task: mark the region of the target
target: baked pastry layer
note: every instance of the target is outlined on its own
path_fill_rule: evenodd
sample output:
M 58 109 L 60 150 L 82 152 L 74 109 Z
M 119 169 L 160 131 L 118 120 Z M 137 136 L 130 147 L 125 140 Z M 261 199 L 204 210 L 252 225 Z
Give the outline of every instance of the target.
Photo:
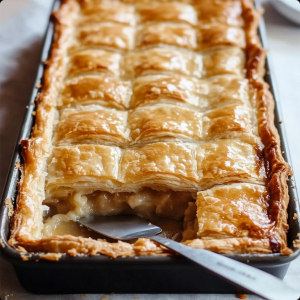
M 288 192 L 286 182 L 290 169 L 282 158 L 279 139 L 274 124 L 273 108 L 275 104 L 263 79 L 265 50 L 261 47 L 256 31 L 260 13 L 254 9 L 251 0 L 183 0 L 179 1 L 121 0 L 64 0 L 58 11 L 54 13 L 55 33 L 50 55 L 44 75 L 42 90 L 37 99 L 36 121 L 30 140 L 22 140 L 24 162 L 9 244 L 22 250 L 75 254 L 80 253 L 94 255 L 98 253 L 114 257 L 140 255 L 171 255 L 169 251 L 143 238 L 134 243 L 109 243 L 75 225 L 78 217 L 91 215 L 139 214 L 162 226 L 165 235 L 195 248 L 203 248 L 222 253 L 290 253 L 286 244 Z

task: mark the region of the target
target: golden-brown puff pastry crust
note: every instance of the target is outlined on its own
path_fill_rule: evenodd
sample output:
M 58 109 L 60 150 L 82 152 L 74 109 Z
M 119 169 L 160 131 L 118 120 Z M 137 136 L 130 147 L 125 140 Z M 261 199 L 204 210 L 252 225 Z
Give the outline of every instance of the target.
M 168 188 L 171 186 L 175 190 L 189 188 L 195 184 L 197 180 L 196 167 L 195 159 L 194 158 L 195 146 L 181 143 L 156 143 L 154 144 L 149 144 L 139 149 L 134 150 L 125 150 L 120 161 L 120 168 L 121 180 L 127 183 L 144 184 L 154 185 L 159 184 Z
M 141 26 L 138 30 L 136 36 L 136 47 L 139 48 L 162 44 L 188 49 L 192 49 L 196 48 L 197 41 L 196 40 L 196 32 L 191 26 L 183 24 L 172 24 L 157 23 Z
M 230 25 L 242 27 L 245 22 L 242 15 L 243 7 L 243 2 L 238 0 L 203 0 L 199 1 L 195 1 L 195 9 L 197 10 L 199 23 L 202 24 L 210 24 L 217 23 L 226 25 Z
M 53 148 L 51 155 L 48 159 L 48 174 L 46 184 L 46 190 L 50 190 L 53 188 L 61 186 L 72 186 L 76 188 L 84 187 L 87 183 L 91 183 L 97 181 L 97 186 L 105 190 L 110 188 L 118 178 L 118 164 L 121 154 L 121 150 L 116 147 L 111 147 L 99 145 L 79 145 L 75 146 L 64 146 Z M 87 190 L 92 189 L 87 186 Z
M 253 134 L 254 129 L 251 125 L 251 115 L 249 109 L 245 107 L 233 104 L 228 106 L 220 107 L 210 111 L 204 113 L 203 118 L 203 138 L 207 140 L 211 140 L 217 138 L 227 138 L 240 136 L 238 137 L 243 138 L 252 138 L 249 136 Z
M 231 26 L 227 26 L 223 24 L 212 24 L 200 26 L 197 32 L 197 41 L 199 50 L 203 50 L 210 49 L 215 47 L 232 46 L 236 46 L 241 48 L 245 48 L 246 44 L 245 38 L 245 34 L 242 28 Z
M 197 147 L 197 155 L 196 153 L 198 175 L 200 184 L 205 186 L 234 181 L 256 182 L 262 184 L 266 178 L 263 161 L 260 157 L 260 152 L 257 146 L 255 146 L 235 140 L 224 139 L 213 142 L 201 144 Z
M 231 237 L 242 237 L 263 238 L 267 236 L 272 226 L 268 214 L 268 192 L 264 186 L 248 184 L 241 184 L 237 185 L 232 185 L 217 187 L 198 193 L 196 202 L 197 208 L 198 231 L 197 237 L 214 238 L 222 236 L 226 238 Z
M 163 105 L 165 106 L 153 106 L 136 108 L 136 109 L 129 113 L 128 119 L 128 123 L 130 130 L 130 135 L 133 142 L 142 142 L 142 143 L 155 141 L 164 138 L 172 138 L 189 141 L 197 141 L 201 139 L 202 133 L 202 124 L 201 120 L 202 114 L 197 111 L 181 107 Z
M 208 78 L 214 76 L 226 74 L 238 75 L 242 75 L 244 69 L 245 59 L 244 52 L 240 48 L 234 47 L 227 47 L 220 50 L 215 50 L 210 53 L 208 52 L 203 55 L 203 74 L 200 78 Z
M 21 141 L 24 159 L 16 208 L 12 224 L 10 245 L 36 251 L 75 254 L 104 254 L 112 257 L 142 255 L 171 255 L 169 251 L 146 239 L 141 239 L 132 245 L 125 243 L 112 243 L 69 235 L 52 235 L 49 217 L 44 225 L 43 218 L 45 205 L 60 203 L 60 210 L 53 218 L 71 221 L 80 214 L 63 211 L 76 202 L 83 215 L 93 213 L 89 208 L 96 204 L 95 199 L 117 199 L 119 194 L 125 193 L 127 202 L 119 203 L 112 210 L 141 213 L 137 208 L 140 198 L 144 199 L 143 213 L 181 219 L 189 200 L 184 219 L 185 228 L 183 235 L 184 243 L 194 248 L 204 248 L 221 253 L 291 253 L 286 243 L 288 193 L 286 180 L 291 170 L 282 157 L 278 134 L 274 125 L 274 102 L 266 84 L 263 80 L 265 51 L 261 46 L 256 31 L 260 13 L 255 10 L 251 0 L 183 0 L 179 1 L 153 0 L 64 0 L 59 10 L 52 15 L 55 21 L 55 33 L 50 55 L 44 74 L 42 93 L 37 96 L 36 120 L 30 139 Z M 154 206 L 148 200 L 154 195 L 161 201 Z M 167 202 L 178 197 L 173 209 Z M 42 236 L 45 227 L 51 230 L 47 236 Z
M 139 77 L 134 81 L 132 89 L 133 93 L 131 98 L 130 105 L 133 108 L 140 106 L 159 103 L 170 103 L 177 104 L 179 103 L 186 104 L 197 107 L 199 103 L 200 96 L 198 92 L 198 81 L 193 79 L 182 76 L 162 75 L 151 75 Z M 207 81 L 207 87 L 209 84 Z

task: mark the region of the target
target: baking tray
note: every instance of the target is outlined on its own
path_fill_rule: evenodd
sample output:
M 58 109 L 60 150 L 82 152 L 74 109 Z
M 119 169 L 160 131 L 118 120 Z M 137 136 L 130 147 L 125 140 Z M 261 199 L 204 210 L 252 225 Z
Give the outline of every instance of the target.
M 25 262 L 20 258 L 20 253 L 8 245 L 10 221 L 8 205 L 5 205 L 5 198 L 16 199 L 17 189 L 17 183 L 20 178 L 20 171 L 15 167 L 18 161 L 22 162 L 21 151 L 19 141 L 30 137 L 32 127 L 35 119 L 32 113 L 36 107 L 30 104 L 34 101 L 39 90 L 36 86 L 33 91 L 18 139 L 0 206 L 0 237 L 3 243 L 0 252 L 3 257 L 12 263 L 18 278 L 23 287 L 30 292 L 41 294 L 76 293 L 208 293 L 233 293 L 244 292 L 225 280 L 196 265 L 183 257 L 129 257 L 112 259 L 105 256 L 98 255 L 90 257 L 85 255 L 74 257 L 65 255 L 57 262 L 41 260 L 38 254 L 34 254 L 30 260 Z M 257 255 L 243 254 L 225 255 L 231 258 L 251 265 L 283 279 L 291 262 L 299 255 L 300 250 L 293 247 L 293 240 L 298 239 L 300 215 L 295 181 L 293 175 L 288 182 L 290 201 L 288 208 L 288 221 L 290 228 L 288 232 L 288 246 L 295 252 L 289 256 L 282 256 L 278 254 Z M 287 162 L 291 164 L 290 156 L 287 146 L 282 120 L 282 116 L 278 102 L 278 95 L 276 91 L 269 58 L 267 56 L 266 65 L 266 73 L 265 80 L 269 85 L 277 105 L 275 109 L 275 124 L 279 133 L 284 157 Z M 36 83 L 41 82 L 44 68 L 42 61 L 47 59 L 51 45 L 54 29 L 54 24 L 50 20 L 47 31 L 41 57 L 41 62 L 38 68 Z M 265 26 L 262 18 L 259 28 L 259 32 L 263 45 L 267 48 Z M 53 11 L 59 7 L 61 0 L 54 0 Z M 295 221 L 294 213 L 298 216 Z

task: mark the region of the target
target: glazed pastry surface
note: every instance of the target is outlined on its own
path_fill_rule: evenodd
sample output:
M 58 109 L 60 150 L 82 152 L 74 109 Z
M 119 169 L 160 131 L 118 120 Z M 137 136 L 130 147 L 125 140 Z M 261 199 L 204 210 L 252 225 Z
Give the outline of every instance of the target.
M 79 217 L 97 215 L 138 214 L 163 227 L 163 235 L 196 248 L 204 248 L 221 253 L 290 253 L 286 243 L 288 194 L 286 182 L 290 169 L 282 158 L 278 135 L 274 125 L 273 99 L 263 78 L 265 50 L 261 47 L 256 31 L 260 13 L 255 10 L 251 0 L 183 0 L 179 1 L 121 0 L 64 0 L 58 11 L 54 13 L 55 34 L 50 55 L 44 75 L 43 86 L 37 100 L 36 122 L 30 139 L 22 141 L 24 163 L 10 242 L 14 247 L 34 251 L 62 253 L 104 254 L 112 257 L 142 255 L 172 255 L 167 250 L 146 239 L 140 239 L 135 244 L 107 242 L 77 226 L 75 222 Z

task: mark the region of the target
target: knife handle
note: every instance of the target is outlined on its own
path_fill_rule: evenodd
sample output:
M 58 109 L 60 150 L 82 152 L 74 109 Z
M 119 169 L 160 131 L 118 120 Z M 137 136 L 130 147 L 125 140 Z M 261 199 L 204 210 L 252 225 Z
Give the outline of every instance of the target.
M 192 248 L 169 239 L 164 238 L 157 236 L 149 238 L 152 240 L 178 253 L 215 274 L 222 277 L 230 282 L 247 290 L 265 299 L 272 300 L 299 300 L 300 296 L 300 292 L 290 287 L 279 279 L 269 274 L 258 269 L 240 262 L 204 249 L 198 249 Z

